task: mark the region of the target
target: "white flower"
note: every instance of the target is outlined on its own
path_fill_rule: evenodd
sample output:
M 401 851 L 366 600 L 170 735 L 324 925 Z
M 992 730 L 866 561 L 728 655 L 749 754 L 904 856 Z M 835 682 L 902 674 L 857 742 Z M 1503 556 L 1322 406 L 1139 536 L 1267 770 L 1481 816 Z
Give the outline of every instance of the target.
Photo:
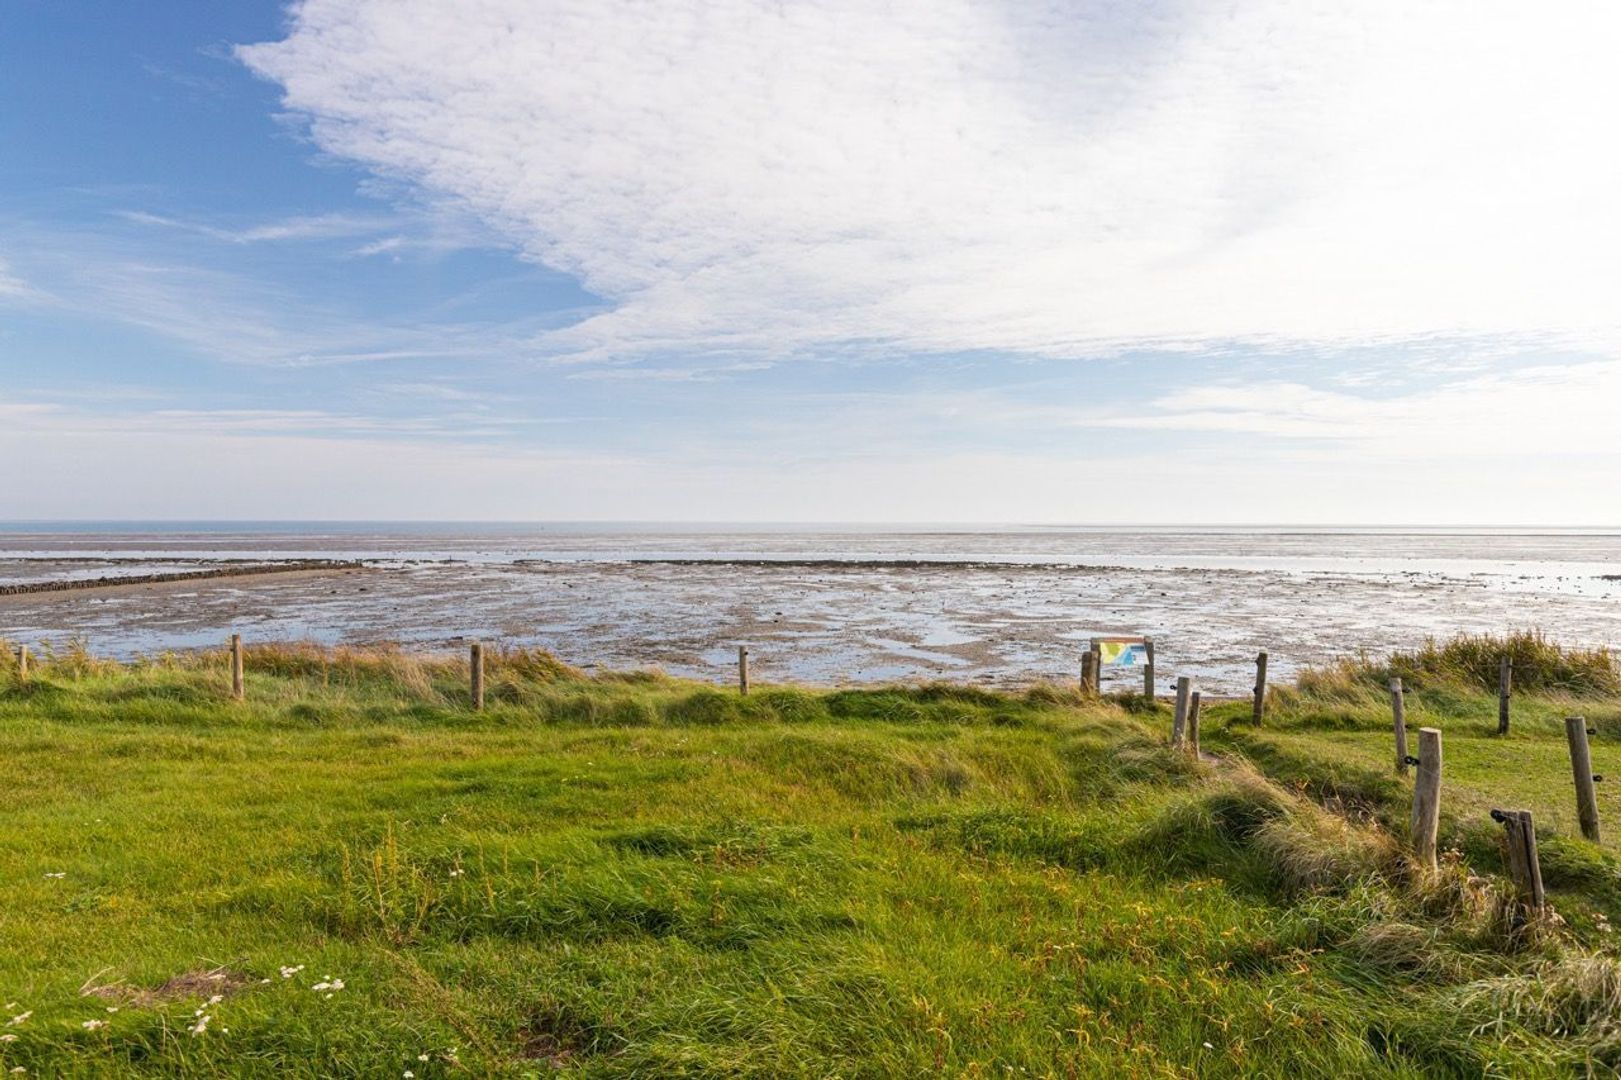
M 6 1026 L 18 1026 L 28 1020 L 33 1014 L 33 1010 L 29 1010 L 12 1017 L 8 1022 Z
M 430 1055 L 426 1053 L 418 1054 L 417 1060 L 420 1062 L 428 1062 L 430 1059 Z
M 81 1026 L 87 1030 L 97 1030 L 107 1026 L 108 1021 L 101 1019 L 92 1019 L 82 1022 Z
M 65 872 L 48 872 L 44 874 L 44 878 L 49 879 L 61 879 L 66 877 Z
M 105 1010 L 109 1013 L 115 1013 L 119 1011 L 119 1006 L 108 1006 Z
M 4 1034 L 0 1034 L 0 1042 L 8 1043 L 17 1041 L 18 1037 L 15 1033 L 6 1033 Z
M 21 1066 L 17 1066 L 10 1070 L 12 1074 L 25 1074 L 27 1070 Z
M 208 1001 L 209 1005 L 217 1004 L 223 1001 L 223 995 L 215 994 L 210 997 Z
M 413 1080 L 415 1073 L 409 1069 L 405 1069 L 403 1073 L 404 1080 Z
M 304 970 L 305 965 L 300 964 L 296 966 L 282 966 L 279 970 L 282 978 L 287 979 Z
M 1210 1042 L 1206 1041 L 1201 1044 L 1207 1049 L 1214 1049 L 1213 1045 Z
M 208 1025 L 211 1019 L 209 1015 L 204 1014 L 199 1016 L 197 1023 L 188 1029 L 193 1036 L 200 1036 L 206 1033 Z

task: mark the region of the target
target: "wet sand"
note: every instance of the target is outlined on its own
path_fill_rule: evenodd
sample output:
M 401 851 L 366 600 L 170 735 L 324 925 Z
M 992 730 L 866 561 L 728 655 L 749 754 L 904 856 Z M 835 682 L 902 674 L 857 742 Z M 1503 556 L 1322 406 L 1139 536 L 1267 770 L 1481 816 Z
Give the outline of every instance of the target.
M 1075 677 L 1087 638 L 1099 634 L 1144 633 L 1155 636 L 1161 690 L 1168 690 L 1177 674 L 1193 674 L 1210 694 L 1243 694 L 1252 680 L 1255 651 L 1268 649 L 1274 680 L 1290 679 L 1301 666 L 1354 652 L 1416 646 L 1430 635 L 1540 628 L 1564 642 L 1621 644 L 1621 582 L 1604 580 L 1601 564 L 1577 578 L 1553 575 L 1160 568 L 910 560 L 770 560 L 749 558 L 475 562 L 399 559 L 375 562 L 368 570 L 307 571 L 24 595 L 0 599 L 0 636 L 29 642 L 84 637 L 95 651 L 122 656 L 217 644 L 234 631 L 255 639 L 361 643 L 391 641 L 425 649 L 459 648 L 469 639 L 541 645 L 580 667 L 652 668 L 724 682 L 734 677 L 736 645 L 747 643 L 758 681 L 852 684 L 937 678 L 1004 686 Z M 1105 684 L 1125 688 L 1141 676 L 1126 670 L 1108 673 Z

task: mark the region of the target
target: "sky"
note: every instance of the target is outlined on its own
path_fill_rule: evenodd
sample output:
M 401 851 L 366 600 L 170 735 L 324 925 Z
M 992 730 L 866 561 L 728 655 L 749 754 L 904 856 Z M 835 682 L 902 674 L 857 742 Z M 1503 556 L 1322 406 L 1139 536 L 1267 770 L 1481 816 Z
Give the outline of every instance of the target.
M 309 0 L 295 4 L 190 0 L 7 0 L 0 26 L 0 519 L 403 519 L 1621 526 L 1621 24 L 1614 3 L 1025 0 Z

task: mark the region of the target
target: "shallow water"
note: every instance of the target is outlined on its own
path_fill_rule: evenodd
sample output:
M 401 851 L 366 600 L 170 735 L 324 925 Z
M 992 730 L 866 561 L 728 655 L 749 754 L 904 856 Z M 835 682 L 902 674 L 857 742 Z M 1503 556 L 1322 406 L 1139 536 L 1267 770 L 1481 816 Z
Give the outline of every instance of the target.
M 1211 693 L 1242 693 L 1251 682 L 1254 652 L 1266 648 L 1276 679 L 1342 653 L 1417 645 L 1427 636 L 1539 627 L 1563 642 L 1621 645 L 1621 562 L 1621 534 L 1593 530 L 1550 532 L 1281 529 L 829 528 L 479 525 L 340 525 L 206 526 L 0 526 L 0 582 L 141 574 L 214 566 L 220 559 L 365 559 L 368 571 L 325 578 L 259 578 L 169 586 L 153 593 L 26 596 L 0 601 L 0 635 L 37 643 L 86 637 L 97 652 L 121 656 L 214 644 L 233 631 L 258 639 L 306 638 L 331 643 L 391 640 L 435 649 L 478 638 L 544 645 L 574 663 L 616 668 L 649 666 L 725 682 L 734 677 L 736 643 L 749 643 L 757 679 L 852 683 L 933 678 L 1003 684 L 1074 677 L 1087 637 L 1140 632 L 1155 637 L 1162 691 L 1177 674 L 1194 674 Z M 1107 676 L 1123 687 L 1138 676 L 1124 671 Z

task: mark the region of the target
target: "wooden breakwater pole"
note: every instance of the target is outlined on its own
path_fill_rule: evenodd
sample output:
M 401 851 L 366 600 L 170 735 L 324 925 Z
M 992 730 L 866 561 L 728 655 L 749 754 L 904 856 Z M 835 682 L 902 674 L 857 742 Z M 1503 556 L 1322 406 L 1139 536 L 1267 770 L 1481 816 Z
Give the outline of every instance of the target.
M 229 649 L 231 676 L 231 693 L 234 701 L 243 701 L 245 696 L 243 652 L 241 634 L 232 633 L 229 640 Z
M 1201 707 L 1201 693 L 1195 690 L 1190 693 L 1189 700 L 1187 722 L 1187 749 L 1191 757 L 1196 761 L 1200 759 L 1200 729 Z
M 482 711 L 484 707 L 485 687 L 484 652 L 482 642 L 476 641 L 470 644 L 469 657 L 469 669 L 471 706 L 474 711 Z
M 1176 691 L 1171 740 L 1172 747 L 1181 747 L 1185 739 L 1191 692 L 1191 679 L 1186 676 L 1179 676 L 1176 682 Z
M 1512 685 L 1513 665 L 1511 656 L 1505 655 L 1500 658 L 1499 670 L 1498 735 L 1505 735 L 1510 731 L 1510 704 Z
M 1419 729 L 1419 756 L 1409 761 L 1417 766 L 1411 821 L 1411 830 L 1415 854 L 1420 865 L 1427 870 L 1434 871 L 1438 866 L 1438 836 L 1442 764 L 1442 739 L 1440 729 L 1426 728 Z
M 749 652 L 746 646 L 740 645 L 737 650 L 738 658 L 738 675 L 740 695 L 746 696 L 749 691 Z
M 1151 703 L 1155 700 L 1156 692 L 1155 644 L 1153 638 L 1145 636 L 1143 640 L 1145 657 L 1143 692 L 1145 700 Z
M 1252 720 L 1256 726 L 1261 726 L 1264 720 L 1267 684 L 1268 652 L 1262 649 L 1256 656 L 1256 679 L 1253 691 Z
M 1408 772 L 1407 732 L 1406 727 L 1404 689 L 1402 679 L 1397 677 L 1389 680 L 1389 687 L 1395 744 L 1395 770 L 1398 775 L 1405 776 Z
M 1090 646 L 1082 656 L 1081 671 L 1082 690 L 1087 693 L 1096 693 L 1097 687 L 1097 655 Z
M 1578 817 L 1582 834 L 1587 840 L 1600 842 L 1600 827 L 1595 784 L 1603 778 L 1594 774 L 1589 743 L 1591 729 L 1587 728 L 1585 718 L 1576 715 L 1565 719 L 1576 796 Z

